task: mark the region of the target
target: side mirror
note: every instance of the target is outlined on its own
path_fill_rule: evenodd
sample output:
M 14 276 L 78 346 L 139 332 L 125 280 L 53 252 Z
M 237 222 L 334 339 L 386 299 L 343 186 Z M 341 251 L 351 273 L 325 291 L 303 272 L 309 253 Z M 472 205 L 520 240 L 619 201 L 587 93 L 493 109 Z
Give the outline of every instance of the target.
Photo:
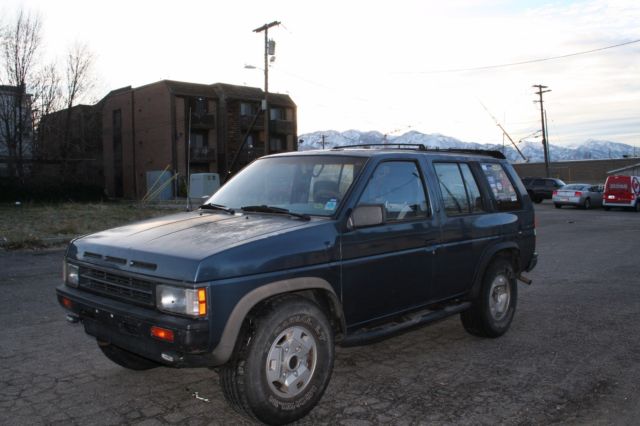
M 349 229 L 354 229 L 378 225 L 385 223 L 385 209 L 383 205 L 375 204 L 377 205 L 361 205 L 355 208 L 349 217 L 348 224 Z

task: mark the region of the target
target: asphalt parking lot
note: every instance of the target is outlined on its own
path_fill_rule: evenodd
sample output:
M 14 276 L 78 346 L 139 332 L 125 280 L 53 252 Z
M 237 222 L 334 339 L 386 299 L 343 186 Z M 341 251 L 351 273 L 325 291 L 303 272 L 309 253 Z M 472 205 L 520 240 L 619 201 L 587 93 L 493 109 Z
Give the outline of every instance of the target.
M 338 349 L 334 373 L 322 401 L 300 424 L 335 424 L 354 425 L 387 424 L 637 424 L 640 414 L 640 343 L 638 328 L 640 321 L 640 213 L 620 211 L 556 209 L 547 201 L 537 207 L 539 264 L 530 276 L 533 286 L 520 285 L 517 313 L 509 333 L 498 339 L 480 339 L 467 334 L 456 317 L 369 346 Z M 14 425 L 27 424 L 142 424 L 250 424 L 226 405 L 214 371 L 160 368 L 143 372 L 128 371 L 108 361 L 78 325 L 68 325 L 53 293 L 61 278 L 62 250 L 0 252 L 0 363 L 0 424 Z

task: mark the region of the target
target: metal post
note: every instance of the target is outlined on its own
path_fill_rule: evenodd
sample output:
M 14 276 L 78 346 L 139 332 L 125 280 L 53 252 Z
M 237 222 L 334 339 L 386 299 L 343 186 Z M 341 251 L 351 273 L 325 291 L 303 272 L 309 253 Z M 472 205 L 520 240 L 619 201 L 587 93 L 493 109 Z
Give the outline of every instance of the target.
M 545 164 L 545 176 L 549 178 L 549 156 L 548 143 L 546 131 L 545 118 L 542 95 L 552 90 L 542 90 L 548 87 L 543 85 L 537 84 L 539 85 L 533 85 L 534 88 L 538 88 L 538 92 L 535 93 L 539 95 L 539 101 L 533 101 L 540 103 L 540 110 L 542 130 L 542 140 L 544 156 Z
M 265 141 L 265 155 L 269 154 L 270 150 L 270 120 L 268 96 L 269 93 L 268 88 L 268 43 L 268 29 L 281 23 L 278 21 L 274 21 L 253 30 L 255 33 L 264 32 L 264 74 L 265 78 L 264 87 L 265 96 L 264 103 L 264 119 Z

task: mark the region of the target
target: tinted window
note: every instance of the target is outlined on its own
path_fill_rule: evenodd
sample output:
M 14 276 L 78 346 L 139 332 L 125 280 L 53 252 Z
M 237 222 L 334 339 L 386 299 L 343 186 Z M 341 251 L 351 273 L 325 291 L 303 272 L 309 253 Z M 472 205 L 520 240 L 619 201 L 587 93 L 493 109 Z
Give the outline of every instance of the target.
M 536 179 L 533 181 L 533 185 L 538 186 L 543 186 L 545 185 L 545 181 L 541 179 Z
M 467 192 L 468 197 L 470 205 L 470 209 L 472 213 L 485 211 L 483 206 L 481 194 L 474 176 L 468 164 L 464 163 L 460 163 L 460 169 L 462 173 Z
M 418 217 L 426 217 L 428 213 L 426 197 L 424 187 L 415 163 L 411 162 L 384 162 L 378 166 L 366 187 L 358 205 L 379 204 L 384 205 L 386 212 L 387 221 L 406 220 Z
M 503 211 L 507 211 L 521 209 L 521 203 L 517 193 L 502 165 L 495 163 L 482 163 L 481 168 L 486 176 L 497 206 L 498 210 Z
M 457 163 L 434 163 L 435 170 L 438 177 L 440 189 L 444 205 L 445 211 L 447 215 L 454 215 L 467 214 L 470 210 L 466 187 L 461 173 Z

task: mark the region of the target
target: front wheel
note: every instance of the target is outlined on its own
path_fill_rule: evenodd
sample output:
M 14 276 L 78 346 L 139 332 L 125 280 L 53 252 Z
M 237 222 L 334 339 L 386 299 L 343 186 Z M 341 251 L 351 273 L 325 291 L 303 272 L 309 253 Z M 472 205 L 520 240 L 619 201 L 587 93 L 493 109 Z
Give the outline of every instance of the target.
M 470 309 L 461 313 L 461 320 L 466 331 L 473 335 L 483 337 L 498 337 L 502 335 L 508 330 L 515 313 L 517 298 L 517 285 L 512 264 L 506 258 L 498 257 L 487 267 L 483 279 L 481 293 Z
M 241 339 L 231 360 L 221 368 L 221 385 L 226 399 L 235 410 L 267 424 L 286 424 L 302 418 L 315 406 L 322 396 L 330 379 L 334 361 L 334 348 L 333 331 L 324 313 L 315 303 L 300 296 L 288 295 L 268 301 L 248 318 L 243 328 Z

